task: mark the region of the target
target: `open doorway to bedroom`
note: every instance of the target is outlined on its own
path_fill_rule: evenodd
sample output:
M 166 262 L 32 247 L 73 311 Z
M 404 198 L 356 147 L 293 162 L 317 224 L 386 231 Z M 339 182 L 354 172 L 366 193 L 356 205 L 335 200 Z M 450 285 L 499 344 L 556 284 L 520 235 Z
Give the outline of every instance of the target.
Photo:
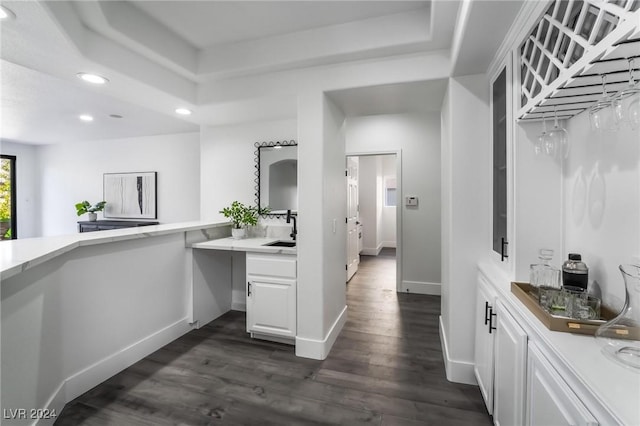
M 347 240 L 347 281 L 358 275 L 366 275 L 380 282 L 390 283 L 397 288 L 398 262 L 398 239 L 400 222 L 398 218 L 398 196 L 399 192 L 398 155 L 394 153 L 353 155 L 347 157 L 347 209 L 348 213 L 347 222 L 348 227 Z

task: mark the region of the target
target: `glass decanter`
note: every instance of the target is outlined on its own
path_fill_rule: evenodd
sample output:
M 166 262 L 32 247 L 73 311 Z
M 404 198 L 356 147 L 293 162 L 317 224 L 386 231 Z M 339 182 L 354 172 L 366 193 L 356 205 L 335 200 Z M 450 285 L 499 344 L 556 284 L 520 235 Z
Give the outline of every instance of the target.
M 538 298 L 540 294 L 540 289 L 560 289 L 560 280 L 559 282 L 560 273 L 559 269 L 552 267 L 550 263 L 553 257 L 554 251 L 550 249 L 539 249 L 539 263 L 530 265 L 530 276 L 531 292 Z
M 603 346 L 602 351 L 606 356 L 627 367 L 640 371 L 640 265 L 619 265 L 623 277 L 625 286 L 625 302 L 622 310 L 616 317 L 599 327 L 595 334 L 597 341 Z

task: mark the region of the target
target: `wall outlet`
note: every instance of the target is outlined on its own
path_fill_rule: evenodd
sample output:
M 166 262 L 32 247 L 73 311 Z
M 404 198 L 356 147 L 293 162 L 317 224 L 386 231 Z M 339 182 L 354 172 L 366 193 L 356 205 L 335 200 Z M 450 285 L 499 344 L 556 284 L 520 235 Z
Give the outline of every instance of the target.
M 405 199 L 405 205 L 407 206 L 411 206 L 413 207 L 418 206 L 418 197 L 416 196 L 406 196 Z

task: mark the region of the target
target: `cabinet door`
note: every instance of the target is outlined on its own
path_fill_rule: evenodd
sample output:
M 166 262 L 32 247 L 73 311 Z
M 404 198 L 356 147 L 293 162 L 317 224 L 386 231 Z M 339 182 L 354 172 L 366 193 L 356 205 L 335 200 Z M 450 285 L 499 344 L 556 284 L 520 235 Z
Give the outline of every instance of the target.
M 527 364 L 527 335 L 508 312 L 503 304 L 499 300 L 496 304 L 497 312 L 497 324 L 495 348 L 494 417 L 494 425 L 522 425 L 524 421 L 524 407 L 526 386 Z
M 296 281 L 292 279 L 272 279 L 264 277 L 249 276 L 247 287 L 247 331 L 251 333 L 257 333 L 295 338 L 296 334 Z
M 488 284 L 481 275 L 479 276 L 476 301 L 476 319 L 475 342 L 475 361 L 474 372 L 489 414 L 493 414 L 493 406 L 494 344 L 493 313 L 495 297 Z
M 509 241 L 512 234 L 512 216 L 511 211 L 513 203 L 512 189 L 513 175 L 512 149 L 513 135 L 513 115 L 512 110 L 513 100 L 511 55 L 508 54 L 503 64 L 492 77 L 490 89 L 491 130 L 493 174 L 492 187 L 493 196 L 492 207 L 492 248 L 496 259 L 502 264 L 507 271 L 510 267 L 509 253 L 514 251 L 509 246 Z
M 528 354 L 528 385 L 526 415 L 526 420 L 525 424 L 530 426 L 595 425 L 599 424 L 596 420 L 563 380 L 559 376 L 554 368 L 534 343 L 530 343 Z

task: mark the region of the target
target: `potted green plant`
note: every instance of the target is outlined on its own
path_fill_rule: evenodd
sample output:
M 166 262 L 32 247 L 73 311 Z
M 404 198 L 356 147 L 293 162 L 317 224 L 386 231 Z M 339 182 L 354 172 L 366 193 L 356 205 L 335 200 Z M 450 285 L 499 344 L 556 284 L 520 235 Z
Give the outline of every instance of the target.
M 266 214 L 271 210 L 268 207 L 262 208 L 247 206 L 237 201 L 233 201 L 231 205 L 222 209 L 220 212 L 225 217 L 231 220 L 232 224 L 232 234 L 233 238 L 238 239 L 244 238 L 246 235 L 246 230 L 247 226 L 254 226 L 257 224 L 259 216 Z
M 76 211 L 78 216 L 88 213 L 89 221 L 97 221 L 97 211 L 103 211 L 106 204 L 106 201 L 101 201 L 92 206 L 89 202 L 85 200 L 79 203 L 75 204 Z

